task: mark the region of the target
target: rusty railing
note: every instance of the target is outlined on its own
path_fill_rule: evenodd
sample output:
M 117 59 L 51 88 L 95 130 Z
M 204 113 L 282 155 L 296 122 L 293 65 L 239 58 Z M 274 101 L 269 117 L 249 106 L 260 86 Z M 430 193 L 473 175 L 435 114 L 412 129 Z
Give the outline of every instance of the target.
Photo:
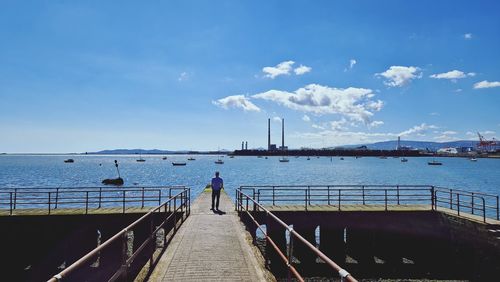
M 292 228 L 260 204 L 260 203 L 250 196 L 244 193 L 242 188 L 236 190 L 236 210 L 241 213 L 243 212 L 247 214 L 251 220 L 264 235 L 265 233 L 265 238 L 276 252 L 287 267 L 289 281 L 292 275 L 299 281 L 304 281 L 303 277 L 300 274 L 295 267 L 292 259 L 293 255 L 293 248 L 295 240 L 300 243 L 305 245 L 307 248 L 321 259 L 330 267 L 335 270 L 343 281 L 355 282 L 358 281 L 344 269 L 343 269 L 322 252 L 304 238 Z M 288 256 L 283 253 L 271 237 L 267 235 L 267 232 L 262 229 L 261 224 L 257 222 L 250 212 L 249 205 L 250 204 L 253 210 L 258 209 L 265 212 L 268 219 L 272 220 L 290 232 L 290 239 L 287 249 Z
M 49 282 L 68 281 L 127 281 L 135 277 L 128 277 L 132 274 L 137 274 L 144 265 L 144 255 L 149 262 L 151 270 L 156 263 L 160 256 L 154 258 L 154 254 L 157 247 L 158 231 L 163 230 L 161 237 L 163 242 L 162 246 L 164 250 L 180 225 L 190 213 L 190 188 L 182 188 L 177 194 L 177 187 L 164 203 L 152 209 L 147 213 L 101 244 L 48 280 Z M 146 238 L 136 246 L 137 240 L 134 234 L 134 240 L 130 240 L 129 233 L 137 231 L 143 232 L 147 230 Z

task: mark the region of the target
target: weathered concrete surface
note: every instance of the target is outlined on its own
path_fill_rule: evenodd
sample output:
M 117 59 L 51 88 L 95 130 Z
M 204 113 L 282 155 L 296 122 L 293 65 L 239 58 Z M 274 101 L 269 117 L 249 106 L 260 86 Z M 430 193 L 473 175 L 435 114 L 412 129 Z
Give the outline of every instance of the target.
M 244 229 L 234 209 L 234 205 L 227 194 L 221 193 L 220 209 L 224 214 L 215 213 L 210 210 L 211 204 L 211 192 L 205 191 L 196 199 L 191 208 L 191 214 L 175 236 L 152 273 L 150 281 L 271 281 L 275 278 L 265 269 L 264 262 L 256 248 L 251 245 L 252 238 Z

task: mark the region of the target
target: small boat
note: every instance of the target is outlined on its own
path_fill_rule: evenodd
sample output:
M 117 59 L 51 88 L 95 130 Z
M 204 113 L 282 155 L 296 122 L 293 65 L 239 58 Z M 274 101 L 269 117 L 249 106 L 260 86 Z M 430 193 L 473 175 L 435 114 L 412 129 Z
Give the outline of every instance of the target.
M 342 157 L 340 157 L 340 160 L 344 160 L 344 158 Z
M 225 162 L 220 159 L 219 159 L 213 163 L 218 164 L 225 164 L 223 163 Z
M 430 161 L 432 162 L 428 162 L 428 165 L 442 165 L 442 163 L 434 160 Z
M 289 162 L 289 159 L 284 157 L 280 159 L 279 158 L 279 162 Z
M 66 163 L 74 163 L 74 159 L 67 159 L 63 161 Z
M 167 160 L 167 159 L 166 155 L 165 157 L 162 157 L 162 160 Z
M 187 159 L 189 160 L 187 161 L 192 161 L 197 160 L 195 158 L 191 157 Z
M 234 158 L 233 154 L 232 156 L 231 154 L 230 158 Z
M 119 186 L 124 184 L 124 180 L 120 177 L 113 179 L 104 179 L 102 182 L 102 184 L 109 185 L 115 185 Z
M 400 161 L 403 162 L 408 162 L 408 159 L 407 159 L 403 157 L 403 159 L 402 157 Z
M 310 156 L 309 158 L 308 156 L 306 160 L 310 160 Z
M 265 158 L 266 159 L 268 159 L 267 155 Z
M 135 161 L 140 162 L 145 162 L 145 159 L 142 158 L 142 155 L 140 155 L 140 158 Z
M 175 166 L 184 166 L 187 164 L 184 162 L 172 162 L 172 165 Z
M 477 162 L 477 158 L 473 158 L 475 157 L 471 158 L 470 157 L 470 161 L 475 162 Z

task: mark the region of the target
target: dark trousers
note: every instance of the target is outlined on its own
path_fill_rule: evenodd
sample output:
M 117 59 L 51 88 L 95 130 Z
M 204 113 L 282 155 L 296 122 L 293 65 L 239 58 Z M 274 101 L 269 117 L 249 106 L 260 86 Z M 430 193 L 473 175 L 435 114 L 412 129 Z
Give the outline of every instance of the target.
M 215 203 L 215 207 L 218 211 L 219 206 L 220 192 L 221 192 L 220 188 L 219 190 L 216 190 L 212 189 L 212 210 L 214 207 L 214 201 Z M 216 203 L 215 201 L 216 199 Z

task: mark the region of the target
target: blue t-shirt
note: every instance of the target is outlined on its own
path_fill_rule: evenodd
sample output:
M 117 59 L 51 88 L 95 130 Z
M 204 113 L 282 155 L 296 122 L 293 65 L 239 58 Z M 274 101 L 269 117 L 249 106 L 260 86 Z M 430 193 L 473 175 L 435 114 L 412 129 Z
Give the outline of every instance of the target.
M 211 185 L 213 190 L 221 190 L 221 189 L 223 186 L 223 179 L 219 177 L 214 177 L 216 178 L 212 178 Z

